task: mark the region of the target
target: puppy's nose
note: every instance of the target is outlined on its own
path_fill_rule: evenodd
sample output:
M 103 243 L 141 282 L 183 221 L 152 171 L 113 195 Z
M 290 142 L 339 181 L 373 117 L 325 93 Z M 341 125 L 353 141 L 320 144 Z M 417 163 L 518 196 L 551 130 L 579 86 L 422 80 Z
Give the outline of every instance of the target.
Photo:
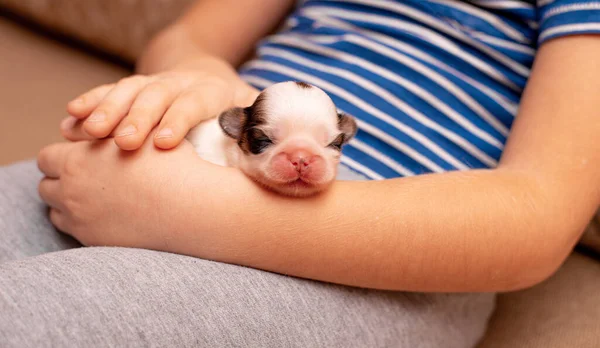
M 304 150 L 297 150 L 287 154 L 288 159 L 298 172 L 303 172 L 301 171 L 306 170 L 313 161 L 314 157 L 311 153 Z

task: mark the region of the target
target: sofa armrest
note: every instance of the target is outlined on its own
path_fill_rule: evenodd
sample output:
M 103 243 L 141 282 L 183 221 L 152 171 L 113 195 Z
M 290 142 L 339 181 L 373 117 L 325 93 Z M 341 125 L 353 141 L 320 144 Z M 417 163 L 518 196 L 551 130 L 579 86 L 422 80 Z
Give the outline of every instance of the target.
M 0 0 L 0 8 L 14 13 L 45 28 L 78 40 L 97 49 L 119 57 L 130 63 L 134 62 L 143 49 L 146 43 L 159 31 L 177 18 L 193 0 L 87 0 L 83 1 L 63 0 Z

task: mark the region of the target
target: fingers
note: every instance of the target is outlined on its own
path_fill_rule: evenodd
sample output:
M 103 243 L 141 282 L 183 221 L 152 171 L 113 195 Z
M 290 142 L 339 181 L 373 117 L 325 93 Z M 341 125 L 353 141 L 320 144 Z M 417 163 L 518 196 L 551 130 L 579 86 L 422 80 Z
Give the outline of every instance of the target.
M 95 88 L 87 92 L 82 95 L 71 101 L 67 105 L 67 110 L 69 114 L 79 119 L 87 118 L 89 115 L 98 105 L 104 98 L 109 91 L 114 87 L 114 84 L 107 84 Z
M 182 85 L 182 76 L 171 76 L 167 78 L 158 76 L 149 77 L 136 75 L 122 80 L 115 85 L 106 85 L 93 89 L 76 100 L 69 103 L 68 109 L 74 117 L 65 119 L 61 125 L 61 132 L 66 139 L 74 141 L 115 136 L 115 143 L 123 150 L 134 150 L 140 148 L 151 131 L 159 124 L 154 137 L 154 144 L 161 149 L 170 149 L 180 144 L 190 129 L 204 120 L 214 117 L 220 112 L 236 104 L 252 104 L 259 92 L 246 84 L 242 84 L 233 89 L 227 81 L 212 77 L 194 85 L 187 84 Z M 181 93 L 182 87 L 188 91 Z
M 115 132 L 115 142 L 121 149 L 128 150 L 134 150 L 139 148 L 153 128 L 158 124 L 165 113 L 177 96 L 177 88 L 166 81 L 157 81 L 146 86 L 139 94 L 133 103 L 128 114 L 123 120 Z
M 207 83 L 195 86 L 179 96 L 173 103 L 162 119 L 155 135 L 154 142 L 157 147 L 164 149 L 169 149 L 178 145 L 187 134 L 190 129 L 204 120 L 214 117 L 221 111 L 233 105 L 232 95 L 226 92 L 227 86 L 220 86 L 213 83 Z
M 133 76 L 121 80 L 108 92 L 104 98 L 85 121 L 83 127 L 86 133 L 97 138 L 103 138 L 109 135 L 122 119 L 128 112 L 138 94 L 149 81 L 150 78 L 142 76 Z
M 83 121 L 76 118 L 72 116 L 69 116 L 61 121 L 60 127 L 61 135 L 66 139 L 72 141 L 91 140 L 95 138 L 86 133 L 83 129 Z
M 38 187 L 38 191 L 39 195 L 44 202 L 51 207 L 63 210 L 64 207 L 62 203 L 61 197 L 60 181 L 57 179 L 48 178 L 46 177 L 40 181 Z
M 60 177 L 67 156 L 66 155 L 74 143 L 56 143 L 45 147 L 39 152 L 37 159 L 37 165 L 41 172 L 47 177 L 56 179 Z

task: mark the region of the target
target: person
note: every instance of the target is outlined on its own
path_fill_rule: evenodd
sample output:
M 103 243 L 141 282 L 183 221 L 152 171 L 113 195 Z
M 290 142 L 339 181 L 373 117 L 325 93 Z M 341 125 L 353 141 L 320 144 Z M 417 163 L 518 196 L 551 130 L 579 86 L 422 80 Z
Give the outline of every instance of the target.
M 39 184 L 39 196 L 49 206 L 49 221 L 34 184 L 41 176 L 30 162 L 1 169 L 0 338 L 6 346 L 473 347 L 484 332 L 497 292 L 529 287 L 551 276 L 570 252 L 600 203 L 600 7 L 596 1 L 382 1 L 201 0 L 149 44 L 137 65 L 138 74 L 110 85 L 96 87 L 68 104 L 69 117 L 61 125 L 62 132 L 72 142 L 55 144 L 42 149 L 36 162 L 44 176 Z M 358 118 L 360 132 L 344 151 L 339 180 L 325 193 L 305 199 L 282 197 L 260 188 L 234 168 L 217 167 L 199 159 L 183 138 L 191 127 L 231 106 L 248 106 L 260 89 L 278 81 L 302 80 L 328 92 L 338 107 Z M 84 245 L 97 247 L 72 249 L 78 242 L 54 232 L 52 225 Z M 268 36 L 295 5 L 293 13 L 275 35 Z

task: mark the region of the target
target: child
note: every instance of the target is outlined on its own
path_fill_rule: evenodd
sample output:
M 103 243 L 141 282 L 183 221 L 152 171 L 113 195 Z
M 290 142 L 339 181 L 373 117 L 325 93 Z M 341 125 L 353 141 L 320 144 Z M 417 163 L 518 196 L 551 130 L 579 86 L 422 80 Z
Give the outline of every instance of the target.
M 600 10 L 597 1 L 481 1 L 302 1 L 279 34 L 257 43 L 274 28 L 293 5 L 293 1 L 206 1 L 201 1 L 150 44 L 138 64 L 139 75 L 89 91 L 68 105 L 71 115 L 61 126 L 66 139 L 77 140 L 113 136 L 118 147 L 133 152 L 121 153 L 110 142 L 58 144 L 43 149 L 37 161 L 45 177 L 39 187 L 41 197 L 50 205 L 50 221 L 85 245 L 113 245 L 160 250 L 316 280 L 371 289 L 425 292 L 496 292 L 530 287 L 551 275 L 569 253 L 600 202 L 600 175 L 599 110 L 600 68 L 595 57 L 600 54 Z M 366 290 L 357 295 L 350 288 L 329 286 L 193 260 L 202 265 L 158 270 L 159 275 L 206 273 L 198 280 L 205 284 L 224 278 L 241 285 L 207 285 L 200 300 L 223 309 L 229 318 L 246 318 L 215 345 L 238 344 L 284 346 L 473 346 L 482 333 L 494 298 L 489 294 L 452 295 L 394 295 Z M 309 199 L 289 199 L 263 191 L 236 170 L 202 163 L 183 139 L 189 128 L 231 106 L 249 106 L 260 88 L 285 80 L 303 80 L 327 91 L 339 107 L 359 119 L 357 140 L 348 145 L 342 160 L 347 179 L 390 179 L 366 181 L 339 181 L 326 193 Z M 262 316 L 281 317 L 284 336 L 271 326 L 266 338 L 258 338 L 256 323 L 277 325 Z M 137 252 L 148 266 L 176 262 L 174 257 Z M 249 291 L 251 314 L 240 314 L 238 296 Z M 205 317 L 223 331 L 218 312 L 208 310 L 194 320 Z M 257 56 L 235 71 L 258 43 Z M 74 261 L 88 264 L 84 249 Z M 119 251 L 116 258 L 128 264 L 126 252 Z M 271 298 L 279 305 L 254 306 Z M 166 284 L 157 297 L 164 300 L 169 290 Z M 410 306 L 413 296 L 423 307 Z M 189 300 L 167 302 L 186 306 Z M 233 297 L 228 303 L 214 298 Z M 297 331 L 290 322 L 302 322 Z M 349 320 L 344 327 L 333 322 Z M 145 308 L 138 313 L 153 314 Z

